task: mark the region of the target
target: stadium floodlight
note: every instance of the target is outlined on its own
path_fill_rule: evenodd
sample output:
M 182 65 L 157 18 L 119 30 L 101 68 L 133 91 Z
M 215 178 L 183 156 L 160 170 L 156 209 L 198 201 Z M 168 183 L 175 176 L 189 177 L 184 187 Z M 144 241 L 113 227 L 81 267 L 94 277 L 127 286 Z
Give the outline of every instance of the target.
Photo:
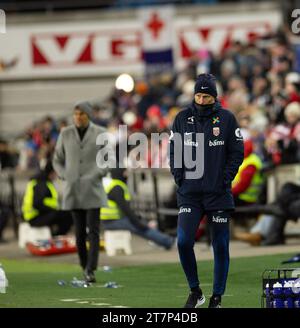
M 120 74 L 116 80 L 115 85 L 116 89 L 121 90 L 122 90 L 128 93 L 133 91 L 134 87 L 134 81 L 132 77 L 128 74 Z

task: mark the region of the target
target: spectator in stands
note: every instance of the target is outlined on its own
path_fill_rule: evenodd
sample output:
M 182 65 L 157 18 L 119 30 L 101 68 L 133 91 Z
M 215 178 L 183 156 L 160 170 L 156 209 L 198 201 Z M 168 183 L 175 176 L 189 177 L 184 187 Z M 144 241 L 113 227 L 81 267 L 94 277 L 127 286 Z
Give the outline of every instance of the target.
M 148 227 L 148 225 L 142 221 L 142 219 L 135 214 L 131 207 L 131 196 L 128 188 L 126 184 L 126 176 L 125 178 L 126 170 L 117 168 L 112 170 L 111 171 L 111 178 L 108 177 L 104 179 L 104 188 L 108 198 L 108 207 L 101 208 L 100 212 L 100 216 L 104 229 L 109 230 L 128 230 L 135 234 L 139 235 L 141 237 L 154 242 L 158 245 L 163 247 L 168 250 L 171 249 L 174 244 L 175 239 L 155 229 Z
M 42 122 L 41 127 L 42 135 L 44 139 L 44 140 L 48 140 L 50 144 L 53 149 L 53 151 L 58 137 L 58 131 L 57 129 L 55 120 L 51 116 L 47 116 Z
M 162 114 L 160 107 L 157 105 L 153 105 L 148 108 L 145 121 L 144 122 L 144 128 L 146 131 L 153 132 L 161 132 L 166 126 L 166 122 Z
M 226 98 L 227 105 L 234 113 L 238 113 L 244 110 L 245 110 L 246 107 L 249 99 L 248 98 L 249 96 L 246 87 L 245 82 L 242 78 L 237 76 L 234 76 L 229 80 L 228 85 L 228 90 Z
M 8 168 L 13 168 L 16 166 L 14 153 L 13 152 L 10 148 L 6 140 L 0 140 L 0 171 L 5 169 Z
M 284 112 L 284 116 L 286 120 L 286 123 L 280 124 L 271 129 L 266 140 L 266 144 L 267 150 L 272 157 L 273 162 L 276 164 L 284 164 L 295 163 L 299 162 L 300 158 L 299 154 L 300 152 L 300 104 L 297 102 L 293 102 L 286 106 Z
M 232 193 L 234 197 L 236 207 L 237 206 L 244 206 L 251 205 L 257 203 L 261 192 L 263 181 L 261 174 L 261 170 L 263 165 L 261 160 L 253 151 L 253 142 L 249 139 L 244 141 L 244 160 L 242 164 L 239 168 L 238 172 L 234 179 L 232 183 Z
M 289 220 L 297 221 L 300 216 L 300 185 L 293 183 L 285 183 L 282 187 L 277 197 L 276 202 L 273 206 L 274 206 L 274 211 L 279 212 L 275 217 L 275 221 L 272 225 L 269 233 L 267 237 L 264 242 L 264 245 L 275 245 L 285 243 L 284 229 L 287 222 Z M 278 204 L 276 207 L 276 203 Z
M 63 119 L 60 121 L 59 120 L 58 128 L 58 132 L 60 133 L 62 129 L 68 126 L 68 124 L 67 120 Z
M 22 209 L 23 219 L 29 223 L 33 227 L 41 227 L 46 226 L 50 227 L 53 236 L 60 235 L 65 235 L 70 229 L 72 225 L 72 219 L 69 212 L 59 210 L 58 194 L 53 182 L 56 176 L 54 170 L 50 161 L 49 161 L 44 168 L 38 174 L 31 178 L 27 185 L 23 200 Z
M 33 169 L 34 170 L 38 170 L 40 167 L 37 154 L 38 152 L 38 146 L 34 140 L 33 137 L 33 133 L 34 127 L 27 129 L 27 131 L 25 132 L 23 145 L 20 151 L 19 161 L 18 166 L 20 170 L 24 171 Z
M 285 83 L 285 90 L 284 90 L 288 98 L 288 101 L 291 102 L 300 102 L 300 77 L 299 73 L 293 72 L 286 74 Z
M 250 232 L 243 232 L 236 234 L 236 238 L 243 241 L 248 242 L 253 245 L 257 245 L 262 244 L 267 246 L 272 245 L 279 245 L 285 243 L 284 229 L 287 222 L 289 220 L 297 221 L 300 216 L 300 186 L 293 183 L 285 183 L 282 187 L 274 203 L 267 205 L 248 207 L 248 212 L 252 212 L 263 213 L 263 214 L 255 225 L 251 228 Z

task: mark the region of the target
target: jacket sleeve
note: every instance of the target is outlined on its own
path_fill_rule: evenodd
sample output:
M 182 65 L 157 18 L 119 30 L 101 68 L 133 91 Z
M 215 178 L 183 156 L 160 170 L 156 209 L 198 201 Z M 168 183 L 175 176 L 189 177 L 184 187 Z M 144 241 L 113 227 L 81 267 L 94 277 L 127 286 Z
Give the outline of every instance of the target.
M 122 212 L 130 221 L 133 225 L 139 229 L 146 230 L 148 229 L 147 225 L 143 223 L 141 219 L 134 213 L 130 206 L 130 204 L 124 197 L 124 193 L 123 189 L 119 186 L 115 186 L 110 192 L 108 195 L 109 199 L 110 199 L 116 202 L 119 208 Z
M 179 123 L 178 114 L 175 119 L 170 132 L 169 143 L 169 163 L 171 172 L 174 178 L 176 184 L 179 186 L 181 185 L 183 179 L 184 173 L 182 166 L 179 168 L 175 166 L 175 158 L 179 156 L 182 158 L 182 149 L 179 148 L 177 143 L 175 141 L 176 135 L 173 135 L 177 133 L 179 134 L 181 132 Z M 180 152 L 180 154 L 177 153 Z
M 254 176 L 257 171 L 256 167 L 253 165 L 248 165 L 241 173 L 241 175 L 240 182 L 235 185 L 232 188 L 232 194 L 235 196 L 237 196 L 247 190 L 247 189 L 251 184 L 252 180 Z
M 48 197 L 51 197 L 51 193 L 46 184 L 47 183 L 43 181 L 39 181 L 34 188 L 33 207 L 38 210 L 42 212 L 48 212 L 49 210 L 53 210 L 53 208 L 49 207 L 44 203 L 44 199 Z
M 225 187 L 230 188 L 232 180 L 234 179 L 238 171 L 239 167 L 242 163 L 244 158 L 244 147 L 243 138 L 239 127 L 235 118 L 232 113 L 230 124 L 229 122 L 229 132 L 226 152 L 227 154 L 224 172 L 224 183 Z
M 55 148 L 54 154 L 53 157 L 53 166 L 59 178 L 64 179 L 65 179 L 65 153 L 63 143 L 63 138 L 62 131 L 59 135 Z

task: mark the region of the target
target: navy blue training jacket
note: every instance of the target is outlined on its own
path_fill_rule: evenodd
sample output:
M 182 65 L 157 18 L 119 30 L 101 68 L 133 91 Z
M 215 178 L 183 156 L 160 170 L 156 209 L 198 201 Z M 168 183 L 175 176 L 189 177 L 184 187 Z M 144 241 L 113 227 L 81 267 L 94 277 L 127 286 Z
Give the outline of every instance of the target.
M 170 167 L 176 183 L 179 187 L 181 195 L 187 195 L 196 193 L 200 194 L 230 192 L 231 188 L 231 183 L 238 171 L 239 167 L 243 163 L 244 153 L 243 139 L 238 125 L 233 113 L 228 110 L 222 108 L 219 102 L 216 102 L 213 107 L 205 115 L 201 115 L 193 103 L 191 105 L 177 114 L 172 127 L 170 137 L 170 154 L 169 152 Z M 195 179 L 186 179 L 186 173 L 195 171 L 195 168 L 187 168 L 183 162 L 183 167 L 176 168 L 174 165 L 174 159 L 180 152 L 184 163 L 184 152 L 188 151 L 193 153 L 195 160 L 196 148 L 202 144 L 196 141 L 196 133 L 203 133 L 204 135 L 203 159 L 204 163 L 204 171 L 202 177 Z M 175 133 L 180 134 L 184 144 L 181 149 L 176 141 Z M 192 149 L 187 148 L 192 147 Z

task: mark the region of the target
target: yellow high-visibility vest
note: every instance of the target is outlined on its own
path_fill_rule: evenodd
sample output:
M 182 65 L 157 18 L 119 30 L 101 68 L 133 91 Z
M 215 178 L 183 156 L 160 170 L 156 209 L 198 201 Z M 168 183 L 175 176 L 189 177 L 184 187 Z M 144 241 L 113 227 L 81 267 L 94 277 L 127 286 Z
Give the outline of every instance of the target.
M 100 208 L 100 219 L 103 220 L 116 220 L 121 219 L 122 215 L 122 213 L 119 208 L 117 203 L 115 201 L 108 199 L 108 207 Z M 123 181 L 116 179 L 105 178 L 104 180 L 103 178 L 103 183 L 104 189 L 107 195 L 108 195 L 111 190 L 116 186 L 120 186 L 123 189 L 124 193 L 124 197 L 126 201 L 130 201 L 131 197 L 127 185 Z
M 234 179 L 232 183 L 232 187 L 233 187 L 240 182 L 242 172 L 247 166 L 252 165 L 256 167 L 256 172 L 253 177 L 251 183 L 247 189 L 242 193 L 238 196 L 238 198 L 244 201 L 248 202 L 253 203 L 257 202 L 261 189 L 261 188 L 263 181 L 260 171 L 262 167 L 262 162 L 260 158 L 255 154 L 254 153 L 245 158 L 242 164 L 239 168 L 238 172 Z
M 38 210 L 33 207 L 34 197 L 34 188 L 37 184 L 39 182 L 35 179 L 33 179 L 28 182 L 23 200 L 22 207 L 23 218 L 27 221 L 31 220 L 35 218 L 40 214 Z M 50 181 L 47 181 L 46 184 L 51 193 L 51 197 L 45 197 L 43 200 L 43 204 L 53 209 L 58 209 L 58 194 L 55 187 L 54 186 Z

